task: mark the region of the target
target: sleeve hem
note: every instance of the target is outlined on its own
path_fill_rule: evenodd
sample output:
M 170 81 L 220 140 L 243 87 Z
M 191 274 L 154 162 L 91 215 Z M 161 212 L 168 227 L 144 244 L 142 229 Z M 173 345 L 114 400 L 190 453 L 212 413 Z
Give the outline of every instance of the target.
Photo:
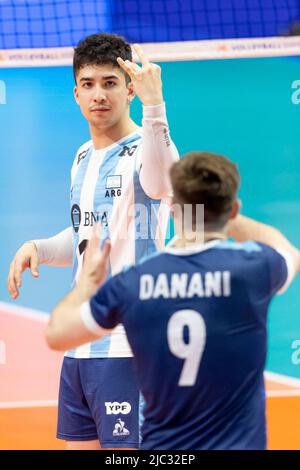
M 93 316 L 92 313 L 89 301 L 88 301 L 84 303 L 83 303 L 80 308 L 80 316 L 82 321 L 85 326 L 90 332 L 99 336 L 107 335 L 108 333 L 108 329 L 104 328 L 101 327 L 97 322 Z
M 143 104 L 143 118 L 165 118 L 166 116 L 166 107 L 164 101 L 163 103 L 156 105 L 148 106 L 144 106 Z
M 278 249 L 274 248 L 284 259 L 286 263 L 287 271 L 287 276 L 286 280 L 277 292 L 280 295 L 284 293 L 287 289 L 295 277 L 296 273 L 296 269 L 295 264 L 293 258 L 289 252 L 285 250 Z

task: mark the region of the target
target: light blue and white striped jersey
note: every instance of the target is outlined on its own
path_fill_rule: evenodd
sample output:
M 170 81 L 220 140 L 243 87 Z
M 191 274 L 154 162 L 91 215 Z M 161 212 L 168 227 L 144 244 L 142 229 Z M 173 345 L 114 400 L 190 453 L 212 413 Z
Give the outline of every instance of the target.
M 97 221 L 101 221 L 102 229 L 102 238 L 110 237 L 112 245 L 110 260 L 110 273 L 113 275 L 121 271 L 125 266 L 134 264 L 144 257 L 163 247 L 169 220 L 169 205 L 167 200 L 162 201 L 149 198 L 144 191 L 140 183 L 139 175 L 141 164 L 142 128 L 108 147 L 96 151 L 91 140 L 82 145 L 77 152 L 71 173 L 71 218 L 73 227 L 74 265 L 74 280 L 78 277 L 82 264 L 84 251 L 92 229 Z M 132 355 L 123 326 L 119 325 L 110 336 L 91 344 L 87 344 L 65 354 L 69 357 L 84 358 L 109 357 L 128 357 Z

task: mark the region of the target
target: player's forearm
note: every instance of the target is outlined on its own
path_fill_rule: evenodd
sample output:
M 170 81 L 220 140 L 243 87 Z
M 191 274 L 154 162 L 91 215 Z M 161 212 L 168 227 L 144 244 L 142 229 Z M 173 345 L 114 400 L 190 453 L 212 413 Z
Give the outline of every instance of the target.
M 173 163 L 177 161 L 179 157 L 178 152 L 174 144 L 171 140 L 169 132 L 169 128 L 166 116 L 165 103 L 154 106 L 143 106 L 143 134 L 142 153 L 140 177 L 140 181 L 143 188 L 147 195 L 155 199 L 161 199 L 169 195 L 172 191 L 169 174 L 170 169 Z
M 294 265 L 297 272 L 300 270 L 300 251 L 293 245 L 289 241 L 281 232 L 272 226 L 264 224 L 244 216 L 240 215 L 230 222 L 228 228 L 228 235 L 235 239 L 236 241 L 241 242 L 252 240 L 268 245 L 275 249 L 284 251 L 289 253 L 293 260 Z
M 35 246 L 36 244 L 40 264 L 44 264 L 58 266 L 71 266 L 73 261 L 73 242 L 72 229 L 73 228 L 69 227 L 56 235 L 47 239 L 34 240 Z
M 82 289 L 75 287 L 55 308 L 52 313 L 46 332 L 46 339 L 49 347 L 52 349 L 64 351 L 78 346 L 86 342 L 93 341 L 100 337 L 85 328 L 81 318 L 80 308 L 88 300 L 86 293 Z

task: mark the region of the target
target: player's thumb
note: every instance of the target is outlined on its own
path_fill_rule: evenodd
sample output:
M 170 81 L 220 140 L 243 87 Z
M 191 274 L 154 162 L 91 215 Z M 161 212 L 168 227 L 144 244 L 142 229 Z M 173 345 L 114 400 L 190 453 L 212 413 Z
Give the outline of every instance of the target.
M 30 260 L 30 269 L 33 277 L 37 277 L 39 276 L 39 272 L 38 265 L 39 265 L 38 258 L 37 254 L 33 254 Z

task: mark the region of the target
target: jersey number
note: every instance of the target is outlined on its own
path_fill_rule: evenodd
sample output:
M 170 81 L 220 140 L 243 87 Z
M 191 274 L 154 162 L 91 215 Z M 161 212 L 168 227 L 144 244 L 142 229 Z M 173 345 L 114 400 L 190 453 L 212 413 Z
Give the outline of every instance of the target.
M 206 328 L 205 323 L 201 315 L 196 310 L 181 310 L 174 313 L 169 320 L 167 330 L 167 337 L 170 350 L 173 355 L 181 359 L 185 359 L 178 383 L 179 386 L 192 386 L 195 384 L 206 341 Z M 187 344 L 184 340 L 184 327 L 188 327 L 188 333 L 189 339 Z

